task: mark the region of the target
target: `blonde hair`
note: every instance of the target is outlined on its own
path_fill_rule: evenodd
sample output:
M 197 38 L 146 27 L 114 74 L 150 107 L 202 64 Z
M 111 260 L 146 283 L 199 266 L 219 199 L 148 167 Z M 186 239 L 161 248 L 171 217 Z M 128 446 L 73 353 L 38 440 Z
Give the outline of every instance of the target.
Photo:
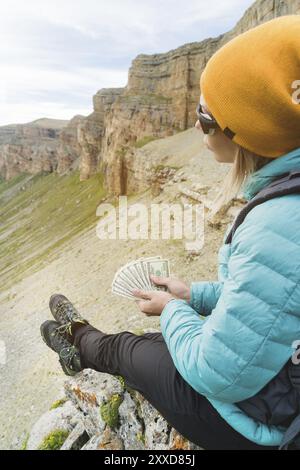
M 219 212 L 226 212 L 233 199 L 237 196 L 247 178 L 253 173 L 264 166 L 272 160 L 270 158 L 258 155 L 238 145 L 233 164 L 230 170 L 226 176 L 223 185 L 212 203 L 211 214 L 212 216 Z

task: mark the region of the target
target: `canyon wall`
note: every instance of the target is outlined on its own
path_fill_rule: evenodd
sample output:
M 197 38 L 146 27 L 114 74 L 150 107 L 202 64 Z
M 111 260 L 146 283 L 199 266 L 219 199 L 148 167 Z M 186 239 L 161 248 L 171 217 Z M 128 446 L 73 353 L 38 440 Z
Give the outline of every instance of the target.
M 99 90 L 93 98 L 94 112 L 85 118 L 79 116 L 71 120 L 69 124 L 61 129 L 52 128 L 43 129 L 32 126 L 7 126 L 0 128 L 0 175 L 9 178 L 22 171 L 33 173 L 41 171 L 57 171 L 63 174 L 80 156 L 80 173 L 82 181 L 100 170 L 104 173 L 108 192 L 115 195 L 126 194 L 128 188 L 134 188 L 137 182 L 139 187 L 146 187 L 149 176 L 147 168 L 151 170 L 151 155 L 145 167 L 145 174 L 139 169 L 139 181 L 130 181 L 136 164 L 140 167 L 140 148 L 149 140 L 172 135 L 193 126 L 195 122 L 195 109 L 200 96 L 199 83 L 200 76 L 208 60 L 215 51 L 235 36 L 259 24 L 281 15 L 300 13 L 300 0 L 258 0 L 248 8 L 243 16 L 232 30 L 215 38 L 210 38 L 184 45 L 166 53 L 149 55 L 140 54 L 133 61 L 128 73 L 128 85 L 124 88 L 112 88 Z
M 188 44 L 162 54 L 147 55 L 141 54 L 134 59 L 129 70 L 128 83 L 124 89 L 100 90 L 94 98 L 95 113 L 87 119 L 93 121 L 93 129 L 98 124 L 99 137 L 95 143 L 89 132 L 82 132 L 81 140 L 88 139 L 91 148 L 82 155 L 82 179 L 87 178 L 96 171 L 104 171 L 108 192 L 117 195 L 124 194 L 135 187 L 146 189 L 149 179 L 153 178 L 153 165 L 157 166 L 156 159 L 151 165 L 151 154 L 146 163 L 142 157 L 144 171 L 141 171 L 141 145 L 151 139 L 171 135 L 193 126 L 195 122 L 195 109 L 200 96 L 199 83 L 200 76 L 208 60 L 213 53 L 232 38 L 259 24 L 278 16 L 289 14 L 300 14 L 300 0 L 258 0 L 250 7 L 232 30 L 218 37 Z M 139 168 L 137 181 L 135 167 Z M 131 180 L 131 174 L 136 177 Z
M 0 176 L 8 180 L 21 173 L 36 174 L 42 172 L 51 172 L 55 171 L 61 174 L 68 170 L 74 161 L 79 157 L 80 149 L 77 136 L 77 128 L 83 117 L 77 116 L 69 121 L 46 119 L 42 119 L 26 124 L 21 124 L 5 126 L 0 127 Z

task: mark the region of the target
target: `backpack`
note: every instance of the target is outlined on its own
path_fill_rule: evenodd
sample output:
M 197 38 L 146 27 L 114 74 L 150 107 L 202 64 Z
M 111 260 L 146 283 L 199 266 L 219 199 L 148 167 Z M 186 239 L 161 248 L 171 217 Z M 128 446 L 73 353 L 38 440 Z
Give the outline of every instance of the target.
M 278 450 L 287 450 L 290 448 L 300 450 L 300 365 L 294 364 L 291 358 L 284 366 L 281 370 L 268 384 L 254 396 L 235 404 L 249 416 L 256 420 L 268 425 L 283 426 L 286 430 Z M 242 223 L 247 215 L 253 208 L 262 203 L 273 198 L 296 193 L 300 193 L 300 170 L 293 170 L 278 177 L 256 194 L 256 196 L 249 201 L 237 216 L 225 240 L 225 244 L 230 244 L 236 230 Z

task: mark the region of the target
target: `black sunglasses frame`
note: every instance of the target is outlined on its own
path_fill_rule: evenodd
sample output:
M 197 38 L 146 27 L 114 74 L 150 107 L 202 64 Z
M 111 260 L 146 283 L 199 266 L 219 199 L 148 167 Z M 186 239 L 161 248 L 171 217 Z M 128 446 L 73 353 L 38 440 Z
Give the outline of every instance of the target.
M 211 119 L 210 119 L 205 116 L 206 113 L 206 115 L 208 114 L 203 111 L 202 105 L 200 103 L 197 105 L 196 112 L 197 116 L 203 131 L 206 134 L 210 134 L 212 129 L 216 129 L 220 127 L 217 122 L 212 116 Z
M 204 115 L 208 115 L 203 110 L 201 103 L 200 102 L 197 106 L 196 111 L 197 117 L 199 121 L 204 134 L 211 134 L 215 133 L 210 131 L 217 129 L 221 129 L 224 134 L 230 139 L 232 140 L 236 134 L 231 129 L 227 127 L 226 126 L 224 130 L 223 131 L 215 119 L 211 116 L 211 120 Z

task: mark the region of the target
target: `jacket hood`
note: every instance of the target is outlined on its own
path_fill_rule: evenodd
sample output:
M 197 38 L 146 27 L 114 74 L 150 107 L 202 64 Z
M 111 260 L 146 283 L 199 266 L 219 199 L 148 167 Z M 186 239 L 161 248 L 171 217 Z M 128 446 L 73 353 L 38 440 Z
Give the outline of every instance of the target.
M 300 170 L 300 147 L 296 149 L 275 159 L 252 174 L 248 177 L 242 189 L 243 196 L 248 200 L 252 199 L 257 193 L 267 185 L 273 181 L 276 177 L 295 169 Z

